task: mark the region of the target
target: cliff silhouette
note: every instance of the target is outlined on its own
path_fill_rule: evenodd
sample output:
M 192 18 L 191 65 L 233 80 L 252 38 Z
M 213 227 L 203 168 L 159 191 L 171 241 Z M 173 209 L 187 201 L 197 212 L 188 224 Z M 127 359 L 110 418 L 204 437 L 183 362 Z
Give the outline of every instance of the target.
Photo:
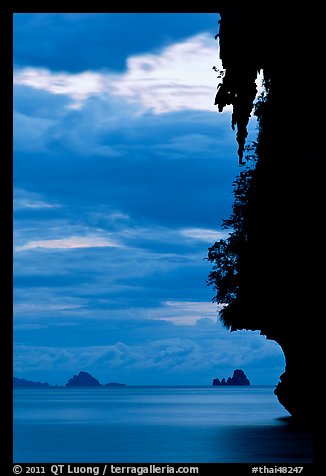
M 303 377 L 311 374 L 316 365 L 313 349 L 316 345 L 316 329 L 312 322 L 319 315 L 322 308 L 321 295 L 320 253 L 324 249 L 318 229 L 323 215 L 323 179 L 320 142 L 317 117 L 323 117 L 323 112 L 318 103 L 318 72 L 321 65 L 317 18 L 321 14 L 315 1 L 304 7 L 304 15 L 296 9 L 285 10 L 280 2 L 266 2 L 229 0 L 219 3 L 218 8 L 221 18 L 216 37 L 220 45 L 220 57 L 224 68 L 222 84 L 218 86 L 215 102 L 220 112 L 228 104 L 233 105 L 232 126 L 236 131 L 240 169 L 244 172 L 235 189 L 235 202 L 232 216 L 223 225 L 236 227 L 228 239 L 215 243 L 209 250 L 208 259 L 215 264 L 207 282 L 215 288 L 214 301 L 228 304 L 221 313 L 222 322 L 232 331 L 243 329 L 260 331 L 264 336 L 277 342 L 284 351 L 286 367 L 275 390 L 280 402 L 296 420 L 312 423 L 313 419 L 314 397 L 313 389 L 303 382 Z M 250 114 L 254 110 L 258 120 L 258 137 L 251 150 L 256 165 L 245 173 L 247 126 Z M 255 108 L 253 104 L 256 93 L 255 79 L 259 71 L 263 71 L 266 92 Z M 305 57 L 307 68 L 300 72 Z

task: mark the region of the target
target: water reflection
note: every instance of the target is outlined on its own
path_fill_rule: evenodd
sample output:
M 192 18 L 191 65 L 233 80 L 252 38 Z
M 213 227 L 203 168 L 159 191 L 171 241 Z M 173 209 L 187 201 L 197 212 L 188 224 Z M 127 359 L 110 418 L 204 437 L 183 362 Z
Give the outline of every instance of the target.
M 311 431 L 296 428 L 287 422 L 280 422 L 276 425 L 242 426 L 236 426 L 225 428 L 223 432 L 223 439 L 221 439 L 221 434 L 217 432 L 215 441 L 216 449 L 216 453 L 220 455 L 219 462 L 252 462 L 256 463 L 260 462 L 271 463 L 309 463 L 313 462 L 313 437 Z

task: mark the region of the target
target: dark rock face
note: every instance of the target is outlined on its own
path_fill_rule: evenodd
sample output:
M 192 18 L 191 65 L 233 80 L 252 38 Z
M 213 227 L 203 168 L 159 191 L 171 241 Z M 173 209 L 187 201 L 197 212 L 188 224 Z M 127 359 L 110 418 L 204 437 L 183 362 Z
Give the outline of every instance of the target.
M 31 381 L 21 378 L 22 379 L 14 377 L 13 380 L 13 387 L 16 388 L 40 388 L 40 387 L 44 388 L 48 388 L 49 386 L 49 384 L 48 383 L 44 383 Z
M 107 388 L 110 387 L 124 387 L 127 385 L 123 383 L 113 382 L 111 382 L 106 384 L 103 386 Z
M 66 385 L 68 387 L 97 387 L 101 386 L 100 382 L 95 378 L 88 373 L 83 371 L 80 371 L 78 375 L 74 375 L 73 377 L 69 379 Z
M 221 386 L 225 385 L 232 386 L 246 386 L 250 385 L 250 381 L 247 378 L 244 372 L 240 369 L 236 369 L 235 371 L 234 369 L 233 376 L 228 378 L 226 382 L 224 377 L 221 381 L 217 378 L 213 379 L 212 385 L 215 386 Z
M 222 317 L 229 330 L 258 330 L 269 339 L 276 341 L 284 352 L 286 367 L 275 390 L 278 399 L 295 419 L 313 423 L 316 418 L 316 395 L 309 384 L 303 384 L 303 379 L 315 369 L 321 374 L 315 352 L 319 330 L 315 328 L 324 307 L 324 291 L 322 285 L 320 260 L 315 257 L 324 247 L 324 234 L 318 231 L 311 233 L 303 243 L 298 238 L 303 224 L 321 224 L 324 213 L 324 147 L 325 136 L 322 132 L 321 121 L 309 119 L 324 117 L 315 93 L 319 86 L 323 55 L 320 48 L 321 16 L 316 2 L 306 6 L 304 22 L 304 47 L 310 67 L 303 84 L 295 80 L 301 53 L 296 44 L 300 12 L 284 8 L 281 2 L 264 2 L 232 0 L 220 4 L 217 8 L 221 16 L 219 35 L 220 55 L 225 72 L 222 85 L 217 92 L 216 103 L 221 111 L 226 104 L 233 104 L 232 127 L 236 127 L 240 161 L 247 133 L 246 126 L 252 108 L 253 80 L 260 68 L 269 86 L 268 99 L 262 104 L 259 112 L 258 162 L 246 209 L 245 230 L 245 241 L 239 251 L 239 281 L 237 298 L 226 307 Z M 291 95 L 284 83 L 284 70 L 292 80 Z M 277 311 L 271 304 L 277 300 L 281 303 Z M 303 110 L 309 110 L 309 115 L 302 114 Z M 283 229 L 282 237 L 277 233 Z

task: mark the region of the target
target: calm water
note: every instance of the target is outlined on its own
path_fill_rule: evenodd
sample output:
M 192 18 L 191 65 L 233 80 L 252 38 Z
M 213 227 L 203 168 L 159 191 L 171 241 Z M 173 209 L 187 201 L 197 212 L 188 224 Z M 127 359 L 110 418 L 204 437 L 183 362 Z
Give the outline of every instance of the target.
M 269 462 L 306 463 L 312 462 L 312 438 L 309 432 L 293 430 L 282 418 L 289 416 L 273 394 L 273 387 L 245 387 L 140 387 L 85 389 L 16 389 L 14 393 L 14 462 L 89 462 L 152 463 L 227 462 Z

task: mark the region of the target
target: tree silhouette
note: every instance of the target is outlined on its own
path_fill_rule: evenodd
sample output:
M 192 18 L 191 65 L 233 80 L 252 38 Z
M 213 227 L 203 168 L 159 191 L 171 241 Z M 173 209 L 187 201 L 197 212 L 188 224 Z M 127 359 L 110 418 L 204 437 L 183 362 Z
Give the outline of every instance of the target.
M 209 249 L 207 260 L 214 264 L 207 280 L 207 284 L 212 286 L 216 294 L 211 301 L 221 304 L 232 304 L 237 298 L 239 290 L 239 283 L 240 261 L 245 249 L 247 241 L 248 206 L 249 188 L 253 181 L 254 169 L 251 162 L 250 165 L 240 172 L 233 185 L 234 199 L 231 217 L 222 221 L 222 228 L 231 230 L 227 239 L 221 239 L 213 244 Z M 225 325 L 232 328 L 232 324 L 227 321 L 222 310 L 220 315 Z M 256 162 L 255 156 L 251 155 L 251 161 Z M 254 145 L 249 150 L 254 151 Z

